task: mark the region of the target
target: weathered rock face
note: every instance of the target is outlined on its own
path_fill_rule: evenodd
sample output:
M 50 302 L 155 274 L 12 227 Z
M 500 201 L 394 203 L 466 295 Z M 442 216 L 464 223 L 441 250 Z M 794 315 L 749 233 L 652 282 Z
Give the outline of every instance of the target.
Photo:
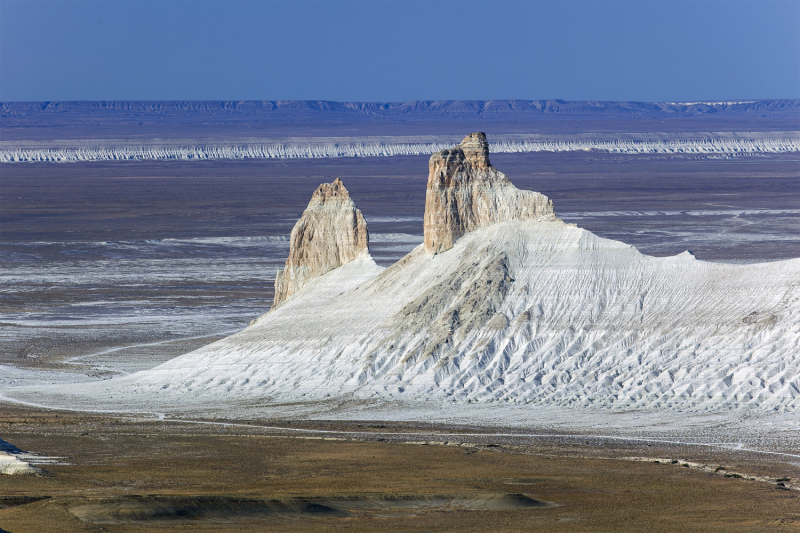
M 290 240 L 290 251 L 283 270 L 278 270 L 275 283 L 275 296 L 272 310 L 313 279 L 368 253 L 368 232 L 365 219 L 352 200 L 340 179 L 336 179 L 333 183 L 320 185 L 313 195 L 305 211 L 292 230 Z
M 540 193 L 518 190 L 505 175 L 491 166 L 489 159 L 489 148 L 485 133 L 472 133 L 453 149 L 439 151 L 430 158 L 424 222 L 424 245 L 428 253 L 436 254 L 450 249 L 459 237 L 470 231 L 502 221 L 515 220 L 556 220 L 552 201 Z

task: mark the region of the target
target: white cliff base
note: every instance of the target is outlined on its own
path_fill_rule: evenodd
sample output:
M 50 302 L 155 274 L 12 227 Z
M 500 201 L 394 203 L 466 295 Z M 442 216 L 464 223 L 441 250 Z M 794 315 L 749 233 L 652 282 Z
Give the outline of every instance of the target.
M 295 297 L 242 332 L 147 371 L 97 384 L 95 393 L 172 402 L 211 397 L 222 399 L 261 398 L 272 403 L 316 400 L 349 394 L 362 398 L 488 402 L 700 411 L 747 408 L 768 411 L 794 411 L 800 404 L 800 260 L 751 265 L 726 265 L 697 261 L 688 253 L 668 258 L 647 257 L 625 244 L 600 238 L 558 221 L 528 222 L 509 221 L 483 228 L 462 237 L 451 250 L 430 257 L 421 246 L 391 268 L 383 270 L 368 258 L 360 258 L 309 283 Z

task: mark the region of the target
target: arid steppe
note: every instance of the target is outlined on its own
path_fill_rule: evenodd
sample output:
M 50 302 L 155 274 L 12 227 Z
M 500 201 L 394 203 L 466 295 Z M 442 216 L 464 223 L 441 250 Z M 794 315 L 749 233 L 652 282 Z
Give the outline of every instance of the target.
M 686 446 L 563 435 L 522 438 L 494 437 L 488 428 L 440 427 L 419 423 L 248 421 L 227 425 L 150 420 L 4 406 L 0 419 L 4 438 L 18 446 L 52 458 L 43 477 L 0 476 L 0 525 L 15 533 L 119 531 L 487 531 L 629 531 L 687 531 L 710 532 L 794 531 L 800 529 L 800 493 L 781 486 L 800 479 L 800 469 L 778 456 Z M 744 479 L 743 474 L 768 478 L 760 481 Z M 488 434 L 483 437 L 464 437 L 465 432 Z M 650 457 L 648 461 L 631 461 L 631 457 Z

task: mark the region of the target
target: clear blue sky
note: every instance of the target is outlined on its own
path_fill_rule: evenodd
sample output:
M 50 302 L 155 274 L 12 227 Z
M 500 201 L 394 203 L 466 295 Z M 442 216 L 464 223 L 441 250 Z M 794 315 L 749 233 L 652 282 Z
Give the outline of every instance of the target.
M 72 1 L 0 0 L 0 101 L 83 100 L 319 99 L 341 101 L 387 101 L 449 99 L 533 99 L 679 101 L 775 98 L 800 98 L 800 0 L 716 1 L 452 1 L 188 1 Z

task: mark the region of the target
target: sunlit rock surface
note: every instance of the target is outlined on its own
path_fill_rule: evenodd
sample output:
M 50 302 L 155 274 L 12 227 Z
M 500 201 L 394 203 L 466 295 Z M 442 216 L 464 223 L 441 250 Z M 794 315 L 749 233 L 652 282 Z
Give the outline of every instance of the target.
M 313 195 L 304 213 L 291 232 L 289 256 L 286 261 L 284 269 L 277 272 L 275 284 L 275 294 L 273 310 L 313 279 L 368 253 L 368 232 L 366 222 L 340 179 L 336 179 L 333 183 L 320 185 Z
M 459 237 L 470 231 L 502 221 L 556 220 L 552 202 L 541 193 L 518 190 L 505 175 L 491 166 L 489 159 L 489 146 L 484 133 L 472 133 L 454 148 L 440 151 L 430 158 L 424 222 L 424 246 L 427 253 L 438 253 L 450 249 Z

